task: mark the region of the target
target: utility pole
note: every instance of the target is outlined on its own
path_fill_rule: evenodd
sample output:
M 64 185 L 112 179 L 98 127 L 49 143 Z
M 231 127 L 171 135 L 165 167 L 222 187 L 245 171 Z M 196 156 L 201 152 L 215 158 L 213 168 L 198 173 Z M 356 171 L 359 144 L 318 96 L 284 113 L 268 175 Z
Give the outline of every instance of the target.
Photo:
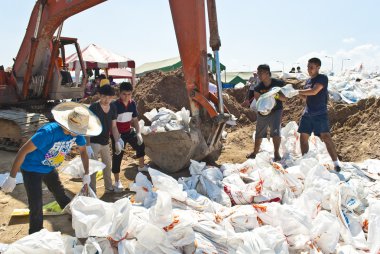
M 334 71 L 333 68 L 334 70 L 333 61 L 333 57 L 331 56 L 325 56 L 326 58 L 330 58 L 331 60 L 331 73 L 335 72 Z
M 352 59 L 346 58 L 345 58 L 343 59 L 342 60 L 341 72 L 343 72 L 344 62 L 344 61 L 348 61 Z

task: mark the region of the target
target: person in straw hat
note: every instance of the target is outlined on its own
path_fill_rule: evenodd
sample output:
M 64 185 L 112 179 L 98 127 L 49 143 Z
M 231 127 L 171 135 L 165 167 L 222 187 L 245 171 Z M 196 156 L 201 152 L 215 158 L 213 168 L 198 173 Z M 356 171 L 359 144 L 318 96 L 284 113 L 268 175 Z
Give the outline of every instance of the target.
M 85 106 L 78 103 L 70 102 L 66 102 L 58 105 L 52 109 L 52 113 L 56 122 L 49 123 L 41 127 L 19 150 L 14 161 L 10 174 L 4 183 L 2 188 L 4 192 L 12 192 L 16 184 L 15 178 L 17 173 L 20 169 L 23 176 L 24 184 L 26 191 L 30 213 L 29 216 L 29 234 L 40 231 L 43 227 L 42 192 L 42 183 L 43 181 L 62 209 L 70 202 L 70 198 L 66 196 L 63 186 L 59 178 L 56 168 L 61 165 L 64 160 L 65 156 L 70 150 L 74 142 L 78 145 L 84 169 L 83 184 L 90 184 L 89 167 L 89 158 L 86 149 L 86 141 L 84 136 L 95 136 L 101 133 L 102 127 L 98 118 Z

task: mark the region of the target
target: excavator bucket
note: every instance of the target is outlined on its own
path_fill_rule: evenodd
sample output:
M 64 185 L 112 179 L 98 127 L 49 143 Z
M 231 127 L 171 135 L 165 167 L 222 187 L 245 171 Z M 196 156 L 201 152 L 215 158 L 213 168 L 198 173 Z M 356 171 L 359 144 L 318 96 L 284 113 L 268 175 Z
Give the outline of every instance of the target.
M 197 132 L 195 131 L 189 133 L 182 130 L 176 130 L 176 131 L 153 133 L 144 136 L 145 152 L 152 162 L 157 165 L 160 169 L 169 173 L 173 173 L 178 171 L 188 166 L 190 161 L 194 155 L 195 149 L 198 146 L 200 139 Z
M 190 123 L 189 130 L 181 130 L 151 133 L 143 136 L 145 147 L 145 152 L 152 162 L 162 170 L 168 173 L 174 173 L 179 171 L 184 168 L 188 167 L 190 163 L 190 159 L 197 160 L 201 160 L 209 156 L 214 155 L 219 156 L 221 151 L 221 142 L 214 146 L 209 146 L 206 142 L 204 135 L 199 125 L 200 121 L 197 117 L 193 117 Z

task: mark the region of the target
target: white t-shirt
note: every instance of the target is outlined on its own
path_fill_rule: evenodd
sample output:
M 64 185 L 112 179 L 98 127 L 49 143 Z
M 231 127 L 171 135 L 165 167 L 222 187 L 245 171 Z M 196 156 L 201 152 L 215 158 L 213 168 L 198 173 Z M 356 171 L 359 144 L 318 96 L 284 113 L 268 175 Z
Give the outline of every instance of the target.
M 209 91 L 214 94 L 217 94 L 217 86 L 215 84 L 211 83 L 209 83 Z

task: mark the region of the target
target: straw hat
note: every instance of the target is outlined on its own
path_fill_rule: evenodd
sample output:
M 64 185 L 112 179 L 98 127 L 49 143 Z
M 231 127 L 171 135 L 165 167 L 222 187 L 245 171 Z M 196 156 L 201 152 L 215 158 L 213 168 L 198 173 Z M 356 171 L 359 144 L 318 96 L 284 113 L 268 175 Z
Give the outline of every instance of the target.
M 91 136 L 95 136 L 99 135 L 102 131 L 102 126 L 100 121 L 97 116 L 90 111 L 87 107 L 81 104 L 73 102 L 66 102 L 59 104 L 52 109 L 52 113 L 56 122 L 57 122 L 62 126 L 72 132 L 78 135 Z

